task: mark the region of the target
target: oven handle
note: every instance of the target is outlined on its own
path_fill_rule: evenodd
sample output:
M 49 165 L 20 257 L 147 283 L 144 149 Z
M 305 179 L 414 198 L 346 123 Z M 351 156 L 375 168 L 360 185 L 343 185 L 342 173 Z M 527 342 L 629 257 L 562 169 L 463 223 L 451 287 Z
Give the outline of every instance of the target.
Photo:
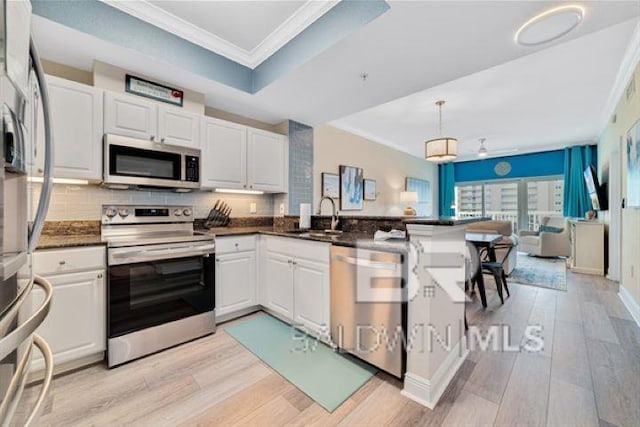
M 213 253 L 215 249 L 215 243 L 197 246 L 192 246 L 181 248 L 154 249 L 152 250 L 140 250 L 124 252 L 117 252 L 110 255 L 115 259 L 121 259 L 123 258 L 128 259 L 133 258 L 134 260 L 141 259 L 157 258 L 159 257 L 164 258 L 168 256 L 173 257 L 176 255 L 185 256 L 193 255 L 193 256 Z

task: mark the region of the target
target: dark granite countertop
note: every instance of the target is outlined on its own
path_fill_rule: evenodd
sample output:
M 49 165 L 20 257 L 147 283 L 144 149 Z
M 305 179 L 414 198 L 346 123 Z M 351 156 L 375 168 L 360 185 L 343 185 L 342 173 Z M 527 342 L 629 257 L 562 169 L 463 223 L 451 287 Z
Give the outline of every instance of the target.
M 407 219 L 403 220 L 404 224 L 426 225 L 445 226 L 450 226 L 465 225 L 471 223 L 492 220 L 488 217 L 484 217 L 464 218 L 460 219 L 453 217 L 436 217 L 432 218 L 426 217 L 414 217 L 416 218 Z
M 261 227 L 242 227 L 216 228 L 202 231 L 219 237 L 239 235 L 260 234 L 327 243 L 339 246 L 357 247 L 372 250 L 377 250 L 389 252 L 406 253 L 408 249 L 408 242 L 404 240 L 395 239 L 384 241 L 375 241 L 372 234 L 360 232 L 345 232 L 339 235 L 332 235 L 322 236 L 310 235 L 308 231 L 298 230 L 284 231 L 265 226 Z
M 273 231 L 275 227 L 271 226 L 251 226 L 247 227 L 220 227 L 212 228 L 208 230 L 198 230 L 199 232 L 203 232 L 209 234 L 219 237 L 227 236 L 244 235 L 256 234 L 265 231 Z
M 62 248 L 86 246 L 106 245 L 106 242 L 102 241 L 101 234 L 91 234 L 89 235 L 58 235 L 56 236 L 42 235 L 38 241 L 37 250 L 47 249 Z
M 340 246 L 356 247 L 373 250 L 402 253 L 407 253 L 408 242 L 403 240 L 395 239 L 384 241 L 374 241 L 372 233 L 356 232 L 346 232 L 339 235 L 315 236 L 306 231 L 299 230 L 285 231 L 275 229 L 271 226 L 256 226 L 254 227 L 223 227 L 206 230 L 198 230 L 218 237 L 261 234 L 327 243 Z M 102 245 L 106 244 L 98 233 L 89 235 L 73 235 L 41 236 L 37 248 L 38 250 L 47 249 Z

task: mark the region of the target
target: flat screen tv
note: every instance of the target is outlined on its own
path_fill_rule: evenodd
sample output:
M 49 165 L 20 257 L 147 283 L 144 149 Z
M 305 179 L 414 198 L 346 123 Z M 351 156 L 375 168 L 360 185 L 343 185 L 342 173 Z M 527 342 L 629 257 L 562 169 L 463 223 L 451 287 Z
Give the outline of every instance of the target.
M 590 166 L 586 168 L 584 172 L 584 176 L 587 188 L 594 210 L 599 210 L 603 211 L 608 209 L 607 202 L 607 196 L 606 187 L 600 185 L 598 179 L 596 170 L 594 166 L 590 164 Z

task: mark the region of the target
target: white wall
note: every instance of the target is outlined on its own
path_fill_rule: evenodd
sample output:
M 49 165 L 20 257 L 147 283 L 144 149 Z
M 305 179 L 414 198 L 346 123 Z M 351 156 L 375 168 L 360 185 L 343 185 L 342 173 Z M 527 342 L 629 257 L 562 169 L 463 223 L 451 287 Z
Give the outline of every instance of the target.
M 616 119 L 614 124 L 611 120 L 601 135 L 598 145 L 598 161 L 600 179 L 607 182 L 610 169 L 618 166 L 611 164 L 611 154 L 617 146 L 622 154 L 622 195 L 626 198 L 626 176 L 627 172 L 626 145 L 626 139 L 627 133 L 640 118 L 640 64 L 636 64 L 632 78 L 635 78 L 635 94 L 628 99 L 624 92 L 616 107 L 614 113 Z M 640 208 L 628 208 L 622 209 L 621 249 L 620 266 L 621 284 L 632 297 L 637 305 L 640 305 L 640 248 Z M 607 213 L 603 217 L 606 225 L 613 220 Z
M 438 186 L 438 174 L 436 165 L 425 160 L 375 142 L 329 125 L 322 125 L 314 129 L 314 186 L 313 213 L 317 212 L 322 190 L 321 181 L 321 172 L 328 172 L 338 174 L 340 165 L 347 165 L 360 167 L 364 169 L 364 178 L 376 180 L 378 196 L 376 201 L 364 201 L 364 209 L 360 211 L 344 211 L 344 215 L 372 215 L 401 216 L 406 204 L 399 201 L 399 193 L 404 190 L 406 176 L 430 181 L 433 193 L 432 202 L 433 214 L 437 216 Z M 330 214 L 330 205 L 326 202 L 323 206 L 323 214 Z

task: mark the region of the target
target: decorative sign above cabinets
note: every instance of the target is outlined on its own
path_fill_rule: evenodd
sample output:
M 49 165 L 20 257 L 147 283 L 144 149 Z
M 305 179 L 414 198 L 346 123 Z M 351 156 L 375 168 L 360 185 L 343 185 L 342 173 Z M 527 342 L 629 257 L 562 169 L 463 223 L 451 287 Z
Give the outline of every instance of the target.
M 125 83 L 125 88 L 126 92 L 164 102 L 182 107 L 184 94 L 183 91 L 152 82 L 141 78 L 126 74 Z

